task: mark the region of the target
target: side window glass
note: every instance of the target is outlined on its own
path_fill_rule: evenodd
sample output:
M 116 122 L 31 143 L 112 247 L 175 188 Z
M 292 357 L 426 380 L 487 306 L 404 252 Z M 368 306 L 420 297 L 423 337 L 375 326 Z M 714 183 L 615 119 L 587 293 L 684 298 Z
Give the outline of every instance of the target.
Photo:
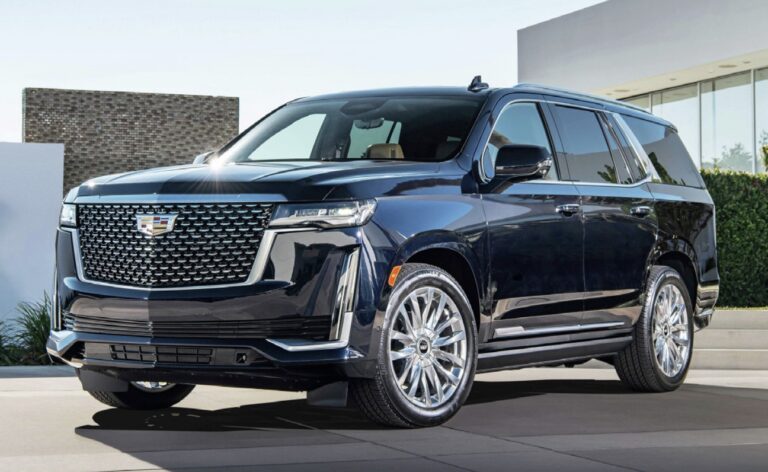
M 569 171 L 573 180 L 583 182 L 606 183 L 618 183 L 617 172 L 600 122 L 597 115 L 593 111 L 557 105 L 555 109 L 558 117 L 558 127 L 565 148 Z
M 608 143 L 610 152 L 616 169 L 619 183 L 626 184 L 632 183 L 632 180 L 630 176 L 629 170 L 619 145 L 613 133 L 604 118 L 600 116 L 600 120 L 604 135 Z
M 533 145 L 545 148 L 552 154 L 552 150 L 545 126 L 537 105 L 529 102 L 513 103 L 505 109 L 497 120 L 484 153 L 485 162 L 495 162 L 496 155 L 500 147 L 511 144 Z M 541 178 L 544 180 L 557 180 L 557 174 L 554 164 L 546 175 Z
M 673 129 L 663 125 L 630 116 L 623 116 L 624 120 L 643 147 L 658 175 L 662 183 L 702 188 L 703 184 L 699 173 L 686 149 L 678 135 Z
M 640 160 L 636 152 L 635 152 L 620 128 L 612 117 L 606 117 L 610 126 L 614 131 L 626 159 L 627 164 L 634 180 L 637 181 L 643 180 L 648 175 L 643 165 L 641 165 Z
M 311 114 L 295 121 L 275 134 L 249 154 L 248 160 L 279 160 L 306 159 L 310 157 L 322 125 L 326 118 L 326 114 Z

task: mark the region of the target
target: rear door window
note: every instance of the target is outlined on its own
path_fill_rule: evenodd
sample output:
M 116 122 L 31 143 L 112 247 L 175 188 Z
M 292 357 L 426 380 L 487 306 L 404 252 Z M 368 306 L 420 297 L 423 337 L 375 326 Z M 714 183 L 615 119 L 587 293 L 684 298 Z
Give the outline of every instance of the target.
M 568 167 L 572 180 L 583 182 L 600 183 L 619 183 L 616 166 L 611 155 L 610 149 L 598 117 L 594 111 L 558 105 L 554 107 L 557 116 L 558 130 L 563 141 Z
M 640 142 L 663 183 L 677 185 L 702 188 L 703 184 L 701 177 L 679 136 L 671 127 L 629 116 L 623 115 L 624 120 Z

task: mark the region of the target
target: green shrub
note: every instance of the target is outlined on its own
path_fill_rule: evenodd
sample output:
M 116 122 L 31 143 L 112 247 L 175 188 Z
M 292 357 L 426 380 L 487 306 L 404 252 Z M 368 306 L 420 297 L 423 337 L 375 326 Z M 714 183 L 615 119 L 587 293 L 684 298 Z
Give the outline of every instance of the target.
M 701 173 L 716 206 L 717 226 L 718 264 L 721 282 L 718 306 L 768 306 L 768 174 L 753 174 L 720 170 L 706 170 Z
M 13 363 L 13 353 L 12 334 L 8 325 L 0 320 L 0 365 L 8 365 Z
M 50 359 L 46 351 L 46 344 L 50 328 L 50 321 L 51 301 L 46 293 L 42 301 L 33 303 L 20 303 L 17 310 L 21 316 L 15 320 L 18 327 L 13 339 L 15 345 L 16 357 L 15 362 L 21 364 L 50 364 Z

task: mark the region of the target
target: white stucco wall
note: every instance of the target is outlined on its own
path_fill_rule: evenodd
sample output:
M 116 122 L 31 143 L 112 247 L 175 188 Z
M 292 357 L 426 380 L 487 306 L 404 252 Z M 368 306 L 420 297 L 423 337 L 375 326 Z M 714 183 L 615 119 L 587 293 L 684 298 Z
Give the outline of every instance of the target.
M 722 75 L 739 70 L 757 67 L 768 58 L 768 29 L 765 21 L 768 16 L 768 0 L 610 0 L 518 31 L 518 77 L 520 82 L 534 82 L 593 92 L 606 92 L 621 85 L 634 89 L 630 96 L 646 85 L 642 79 L 660 78 L 645 88 L 665 88 L 691 81 Z M 727 69 L 719 68 L 718 61 L 739 59 Z M 693 70 L 695 74 L 679 74 Z
M 15 308 L 20 301 L 36 301 L 42 298 L 44 291 L 51 292 L 53 278 L 55 233 L 62 199 L 64 144 L 0 143 L 0 320 L 16 317 Z

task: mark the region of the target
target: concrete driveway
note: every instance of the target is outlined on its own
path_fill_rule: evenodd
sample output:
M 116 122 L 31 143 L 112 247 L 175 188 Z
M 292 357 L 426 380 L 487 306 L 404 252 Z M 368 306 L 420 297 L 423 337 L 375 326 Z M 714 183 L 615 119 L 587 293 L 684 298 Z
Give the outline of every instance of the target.
M 350 410 L 326 410 L 306 407 L 302 395 L 240 389 L 199 387 L 178 408 L 153 412 L 129 412 L 110 409 L 89 398 L 67 368 L 1 368 L 0 377 L 0 470 L 5 471 L 203 470 L 268 471 L 330 470 L 337 471 L 527 471 L 579 470 L 590 471 L 755 471 L 768 469 L 768 371 L 693 371 L 685 387 L 671 394 L 634 394 L 624 390 L 611 369 L 532 369 L 479 376 L 467 405 L 445 427 L 417 430 L 391 430 L 372 425 Z

